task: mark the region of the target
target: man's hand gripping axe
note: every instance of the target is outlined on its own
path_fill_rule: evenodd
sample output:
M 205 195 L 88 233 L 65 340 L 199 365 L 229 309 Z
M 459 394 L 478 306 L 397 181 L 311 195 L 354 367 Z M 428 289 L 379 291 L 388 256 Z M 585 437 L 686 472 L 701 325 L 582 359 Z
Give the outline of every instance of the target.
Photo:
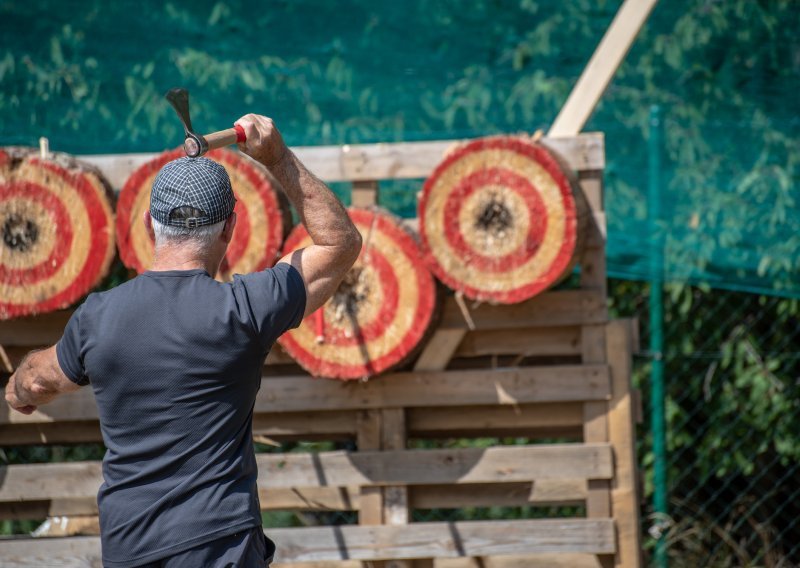
M 204 136 L 193 131 L 189 111 L 189 94 L 187 90 L 182 88 L 174 88 L 167 91 L 166 98 L 175 110 L 183 125 L 185 133 L 184 149 L 188 157 L 199 157 L 211 150 L 246 141 L 244 129 L 238 125 L 228 129 L 208 134 Z

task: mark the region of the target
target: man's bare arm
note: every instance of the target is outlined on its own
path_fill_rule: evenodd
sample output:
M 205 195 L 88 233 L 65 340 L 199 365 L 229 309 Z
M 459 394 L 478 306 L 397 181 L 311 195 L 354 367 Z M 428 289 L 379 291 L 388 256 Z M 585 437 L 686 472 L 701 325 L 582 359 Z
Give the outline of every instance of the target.
M 31 414 L 38 406 L 48 403 L 60 394 L 77 390 L 81 387 L 72 381 L 63 373 L 57 359 L 55 346 L 46 349 L 33 352 L 25 357 L 14 374 L 10 378 L 5 391 L 6 402 L 14 409 L 26 414 Z
M 248 140 L 239 146 L 243 151 L 266 166 L 281 185 L 290 200 L 295 207 L 312 240 L 313 245 L 290 253 L 278 262 L 289 263 L 299 270 L 305 283 L 307 294 L 305 316 L 320 308 L 334 292 L 359 255 L 361 248 L 361 236 L 349 218 L 343 205 L 328 187 L 308 170 L 284 143 L 278 130 L 269 118 L 256 115 L 248 115 L 237 121 L 245 130 Z

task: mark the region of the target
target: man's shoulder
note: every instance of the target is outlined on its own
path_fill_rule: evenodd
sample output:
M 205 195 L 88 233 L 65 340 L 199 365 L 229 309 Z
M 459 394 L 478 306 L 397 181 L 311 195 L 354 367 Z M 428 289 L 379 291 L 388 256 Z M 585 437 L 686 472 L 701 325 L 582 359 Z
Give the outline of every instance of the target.
M 302 277 L 296 268 L 286 262 L 279 262 L 273 267 L 257 272 L 245 274 L 236 274 L 230 284 L 235 290 L 244 288 L 248 294 L 256 291 L 260 294 L 266 291 L 271 291 L 281 296 L 295 298 L 299 295 L 305 298 L 305 287 Z
M 116 302 L 120 299 L 129 297 L 137 284 L 137 280 L 142 276 L 138 276 L 106 290 L 96 291 L 89 294 L 85 299 L 81 307 L 85 310 L 91 311 Z

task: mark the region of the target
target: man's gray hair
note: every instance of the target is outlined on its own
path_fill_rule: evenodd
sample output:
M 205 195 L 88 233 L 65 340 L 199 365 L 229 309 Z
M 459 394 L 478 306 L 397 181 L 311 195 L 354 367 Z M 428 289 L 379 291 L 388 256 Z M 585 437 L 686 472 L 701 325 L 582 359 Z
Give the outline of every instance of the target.
M 188 228 L 179 226 L 165 225 L 152 218 L 152 224 L 155 235 L 155 244 L 156 248 L 166 244 L 191 246 L 198 252 L 208 251 L 215 241 L 220 235 L 224 227 L 225 221 L 223 221 L 210 225 Z

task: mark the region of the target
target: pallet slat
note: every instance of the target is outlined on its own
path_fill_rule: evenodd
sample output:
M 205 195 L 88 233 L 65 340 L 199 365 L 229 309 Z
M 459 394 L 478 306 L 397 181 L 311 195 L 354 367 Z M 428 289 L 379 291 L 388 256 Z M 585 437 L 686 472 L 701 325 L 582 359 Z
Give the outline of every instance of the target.
M 598 400 L 607 400 L 610 395 L 610 375 L 607 365 L 564 365 L 486 370 L 470 370 L 435 372 L 415 372 L 395 373 L 367 382 L 346 382 L 316 379 L 306 376 L 275 377 L 264 379 L 255 404 L 254 413 L 271 413 L 325 411 L 395 407 L 438 407 L 472 405 L 517 405 L 526 403 Z M 0 409 L 0 424 L 26 424 L 48 422 L 97 419 L 97 410 L 91 389 L 85 388 L 59 398 L 29 415 L 23 415 L 4 406 Z
M 476 330 L 501 330 L 540 327 L 548 328 L 589 324 L 604 324 L 609 320 L 604 294 L 594 290 L 559 290 L 546 292 L 527 301 L 512 306 L 483 304 L 477 305 L 468 304 L 468 308 Z M 38 316 L 0 322 L 0 345 L 7 347 L 39 347 L 52 345 L 59 340 L 73 310 L 65 310 Z M 440 330 L 457 329 L 468 329 L 469 325 L 453 296 L 445 299 L 442 321 L 439 325 Z M 284 363 L 287 359 L 280 354 L 273 357 L 273 361 Z
M 362 181 L 386 179 L 410 179 L 427 177 L 439 163 L 446 152 L 455 145 L 466 140 L 442 140 L 437 141 L 326 146 L 292 147 L 292 149 L 301 161 L 316 175 L 326 181 Z M 543 138 L 543 143 L 560 154 L 570 167 L 577 171 L 603 169 L 605 164 L 603 133 L 586 133 L 570 138 Z M 106 175 L 113 187 L 120 189 L 133 171 L 156 156 L 153 152 L 133 154 L 99 155 L 83 155 L 81 159 L 97 167 Z
M 418 450 L 267 454 L 257 454 L 259 475 L 258 480 L 260 488 L 368 487 L 392 485 L 401 483 L 410 485 L 455 484 L 529 481 L 537 479 L 609 479 L 612 474 L 611 448 L 606 444 L 555 444 L 549 445 L 492 447 L 484 449 L 474 448 L 451 450 Z M 0 466 L 0 502 L 13 502 L 84 498 L 94 496 L 102 481 L 102 462 L 69 462 L 61 463 Z
M 586 479 L 542 479 L 534 482 L 490 483 L 457 485 L 421 485 L 408 487 L 410 509 L 428 509 L 468 507 L 580 505 L 586 500 L 587 484 Z M 259 494 L 262 511 L 359 511 L 361 504 L 360 487 L 276 488 L 260 487 Z M 27 519 L 38 520 L 56 516 L 81 516 L 98 514 L 96 498 L 88 496 L 77 498 L 7 502 L 0 502 L 0 519 Z
M 269 529 L 268 533 L 278 546 L 277 562 L 312 562 L 414 558 L 450 558 L 541 553 L 570 553 L 609 554 L 615 551 L 613 520 L 560 519 L 556 520 L 484 521 L 445 523 L 418 523 L 402 526 L 342 526 L 303 528 Z M 0 540 L 0 556 L 8 568 L 40 566 L 95 566 L 100 554 L 99 537 L 72 537 L 65 538 L 20 539 Z
M 580 439 L 582 426 L 582 407 L 580 402 L 557 402 L 510 405 L 486 405 L 455 407 L 424 407 L 407 409 L 408 435 L 418 438 L 437 438 L 457 436 L 525 436 L 531 438 L 558 437 Z M 356 439 L 358 410 L 269 413 L 254 414 L 253 431 L 255 436 L 265 436 L 275 441 L 310 440 L 330 440 L 339 441 Z M 8 445 L 21 445 L 102 442 L 98 420 L 76 421 L 60 421 L 0 424 L 0 438 Z
M 591 324 L 605 324 L 608 319 L 605 295 L 593 290 L 561 290 L 541 294 L 527 301 L 509 306 L 505 305 L 480 304 L 476 306 L 467 304 L 475 330 L 502 329 L 513 329 L 533 327 L 554 327 Z M 439 327 L 443 329 L 452 328 L 469 328 L 461 309 L 453 297 L 447 297 L 443 309 L 443 315 Z

